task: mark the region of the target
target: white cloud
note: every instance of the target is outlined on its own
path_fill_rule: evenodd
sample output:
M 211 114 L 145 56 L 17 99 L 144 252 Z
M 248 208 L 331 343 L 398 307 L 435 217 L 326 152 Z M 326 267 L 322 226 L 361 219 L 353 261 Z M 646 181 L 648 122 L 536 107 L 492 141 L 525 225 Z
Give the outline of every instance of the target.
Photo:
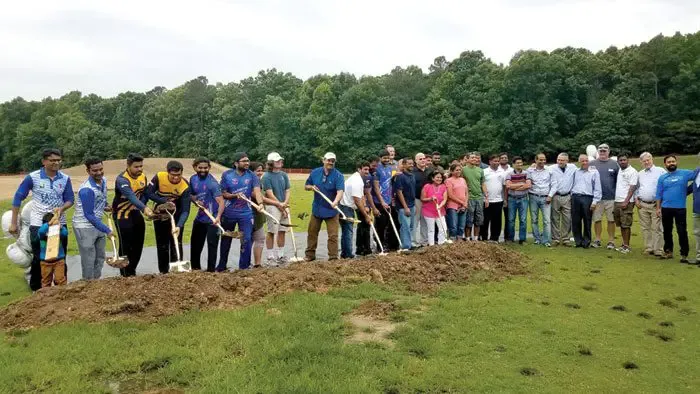
M 617 0 L 581 0 L 403 1 L 359 0 L 352 2 L 305 0 L 292 2 L 280 0 L 244 1 L 205 0 L 198 1 L 76 0 L 51 1 L 8 2 L 0 16 L 0 101 L 19 96 L 32 99 L 60 95 L 72 90 L 111 96 L 126 90 L 144 91 L 158 85 L 173 87 L 202 74 L 212 81 L 230 82 L 253 75 L 260 69 L 275 67 L 303 78 L 319 73 L 352 72 L 356 74 L 383 74 L 398 66 L 416 65 L 427 67 L 436 56 L 444 55 L 450 60 L 465 50 L 481 50 L 496 62 L 507 63 L 512 55 L 520 49 L 552 49 L 565 46 L 585 47 L 596 52 L 611 45 L 621 46 L 637 44 L 659 34 L 689 33 L 700 30 L 700 2 L 692 0 Z

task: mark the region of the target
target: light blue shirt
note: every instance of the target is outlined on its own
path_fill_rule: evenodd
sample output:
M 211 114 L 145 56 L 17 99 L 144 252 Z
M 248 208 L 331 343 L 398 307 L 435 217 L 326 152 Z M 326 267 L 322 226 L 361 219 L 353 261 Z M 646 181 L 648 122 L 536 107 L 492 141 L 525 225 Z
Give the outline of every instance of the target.
M 550 170 L 552 173 L 552 179 L 556 180 L 557 186 L 556 193 L 561 194 L 567 194 L 571 192 L 573 185 L 573 177 L 575 172 L 577 168 L 574 164 L 568 163 L 564 171 L 557 165 L 551 167 Z
M 574 172 L 573 181 L 572 194 L 579 194 L 593 197 L 592 204 L 596 204 L 602 199 L 602 189 L 600 179 L 600 175 L 598 171 L 589 169 L 587 170 L 579 169 Z
M 543 196 L 545 195 L 551 197 L 557 192 L 557 182 L 550 171 L 545 168 L 541 170 L 534 168 L 526 170 L 532 183 L 529 193 Z

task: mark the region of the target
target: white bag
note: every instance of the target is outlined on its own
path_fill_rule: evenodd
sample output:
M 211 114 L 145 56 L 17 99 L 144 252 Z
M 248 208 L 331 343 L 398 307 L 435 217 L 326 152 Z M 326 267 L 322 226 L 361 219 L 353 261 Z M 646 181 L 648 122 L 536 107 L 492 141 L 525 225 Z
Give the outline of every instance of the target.
M 16 241 L 17 245 L 25 251 L 31 253 L 32 251 L 31 240 L 29 226 L 22 226 L 18 237 Z
M 14 263 L 22 267 L 22 268 L 26 268 L 30 266 L 32 259 L 32 255 L 25 251 L 15 243 L 8 245 L 6 252 L 9 259 Z
M 31 218 L 31 214 L 34 202 L 33 200 L 32 200 L 23 206 L 20 215 L 20 220 L 22 225 L 29 226 Z
M 1 221 L 2 229 L 6 239 L 12 236 L 9 232 L 9 229 L 11 224 L 12 212 L 10 211 L 6 211 L 2 216 Z M 17 226 L 19 229 L 20 223 L 19 218 L 18 217 Z

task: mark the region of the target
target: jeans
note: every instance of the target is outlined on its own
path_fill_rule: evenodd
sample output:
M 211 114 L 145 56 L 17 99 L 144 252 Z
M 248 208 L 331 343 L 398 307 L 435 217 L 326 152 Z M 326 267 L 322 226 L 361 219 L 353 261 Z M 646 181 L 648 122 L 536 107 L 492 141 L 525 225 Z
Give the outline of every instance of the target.
M 423 203 L 418 197 L 415 201 L 415 219 L 414 221 L 415 225 L 412 229 L 413 231 L 413 243 L 417 245 L 421 245 L 423 246 L 428 244 L 427 223 L 424 218 L 422 214 L 422 207 Z
M 661 213 L 664 241 L 664 252 L 668 253 L 672 253 L 674 248 L 673 239 L 673 223 L 675 222 L 680 248 L 680 255 L 686 257 L 688 256 L 689 250 L 689 243 L 687 229 L 686 208 L 663 208 L 662 206 Z
M 221 225 L 227 231 L 235 230 L 237 224 L 239 230 L 242 234 L 241 243 L 241 251 L 239 261 L 239 269 L 246 269 L 250 268 L 252 245 L 252 238 L 254 227 L 254 221 L 252 213 L 242 214 L 238 217 L 223 217 Z M 221 272 L 226 270 L 230 250 L 232 242 L 232 237 L 221 237 L 219 263 L 215 271 Z
M 517 214 L 519 221 L 519 241 L 526 241 L 526 231 L 527 233 L 526 225 L 528 198 L 526 197 L 516 198 L 509 196 L 508 199 L 508 235 L 509 237 L 508 241 L 513 241 L 515 236 L 515 219 Z
M 191 248 L 190 250 L 192 269 L 197 270 L 201 270 L 201 254 L 206 241 L 208 254 L 207 257 L 207 272 L 214 272 L 217 258 L 219 239 L 219 228 L 209 223 L 200 222 L 196 220 L 193 223 L 191 237 Z
M 93 227 L 94 228 L 74 228 L 75 235 L 79 250 L 81 262 L 82 274 L 82 278 L 87 280 L 100 278 L 105 260 L 106 236 L 105 234 Z
M 532 194 L 529 195 L 529 203 L 531 219 L 532 232 L 536 242 L 543 244 L 551 243 L 550 229 L 551 219 L 551 204 L 546 202 L 546 197 Z M 542 212 L 543 226 L 542 232 L 540 230 L 538 222 L 540 210 Z
M 411 239 L 412 231 L 415 227 L 416 222 L 415 211 L 415 206 L 413 207 L 409 207 L 410 213 L 409 217 L 406 216 L 403 209 L 399 209 L 398 213 L 400 225 L 400 231 L 399 229 L 401 249 L 410 249 L 412 246 Z
M 340 258 L 354 258 L 353 249 L 353 239 L 354 225 L 352 221 L 344 220 L 340 220 L 341 234 L 341 251 Z M 340 210 L 345 214 L 348 219 L 354 218 L 354 210 L 350 207 L 339 205 Z
M 446 211 L 447 226 L 449 230 L 449 236 L 453 239 L 461 238 L 464 237 L 467 215 L 467 210 L 459 210 L 448 208 Z

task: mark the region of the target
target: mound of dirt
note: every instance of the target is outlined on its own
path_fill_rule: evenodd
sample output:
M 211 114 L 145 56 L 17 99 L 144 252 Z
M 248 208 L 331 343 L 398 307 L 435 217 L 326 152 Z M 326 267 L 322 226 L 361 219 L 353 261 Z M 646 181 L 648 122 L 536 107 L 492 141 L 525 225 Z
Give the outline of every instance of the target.
M 165 171 L 166 167 L 168 161 L 175 160 L 179 161 L 183 164 L 185 179 L 189 179 L 189 177 L 195 173 L 192 167 L 193 158 L 145 158 L 144 163 L 144 172 L 149 180 L 159 171 Z M 105 174 L 109 181 L 108 186 L 111 190 L 114 186 L 114 180 L 116 176 L 124 172 L 126 168 L 126 159 L 121 160 L 111 160 L 103 162 Z M 84 165 L 81 165 L 61 170 L 72 178 L 74 187 L 83 182 L 87 177 Z M 217 163 L 212 163 L 211 174 L 220 179 L 223 172 L 229 169 L 229 168 Z
M 441 283 L 464 281 L 476 272 L 488 272 L 491 278 L 497 279 L 526 272 L 523 256 L 501 246 L 482 243 L 456 244 L 425 248 L 411 254 L 375 257 L 326 263 L 299 263 L 284 269 L 249 270 L 215 274 L 202 272 L 142 276 L 127 278 L 118 277 L 94 281 L 78 281 L 66 286 L 46 288 L 25 299 L 13 303 L 0 310 L 0 326 L 6 329 L 28 328 L 78 320 L 93 322 L 130 319 L 149 321 L 191 310 L 230 309 L 258 302 L 267 297 L 295 291 L 327 292 L 331 287 L 371 280 L 378 283 L 401 282 L 413 291 L 431 291 Z

